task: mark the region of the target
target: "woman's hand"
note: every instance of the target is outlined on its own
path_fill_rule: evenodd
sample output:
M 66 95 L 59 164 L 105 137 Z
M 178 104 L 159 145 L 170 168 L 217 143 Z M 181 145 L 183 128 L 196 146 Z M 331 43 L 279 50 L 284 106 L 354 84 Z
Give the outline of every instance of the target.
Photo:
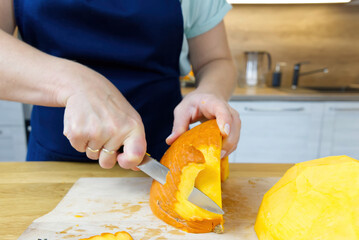
M 99 159 L 100 166 L 104 168 L 112 168 L 118 162 L 121 167 L 127 169 L 131 168 L 136 170 L 136 167 L 142 160 L 146 151 L 146 144 L 144 127 L 140 116 L 132 106 L 127 101 L 114 85 L 104 77 L 98 73 L 77 63 L 69 62 L 67 76 L 73 83 L 68 90 L 63 93 L 58 95 L 59 101 L 64 103 L 65 107 L 64 124 L 64 134 L 69 140 L 72 146 L 79 152 L 85 152 L 89 158 L 95 160 Z M 119 153 L 118 150 L 123 145 L 123 153 Z
M 12 36 L 15 26 L 15 21 L 12 0 L 0 1 L 0 77 L 5 81 L 0 81 L 0 98 L 2 99 L 52 107 L 65 107 L 64 126 L 64 132 L 73 147 L 80 152 L 85 152 L 90 159 L 99 159 L 99 164 L 105 168 L 112 168 L 118 162 L 122 168 L 135 168 L 142 160 L 146 150 L 146 144 L 144 128 L 141 118 L 117 89 L 106 78 L 92 70 L 80 64 L 46 54 L 17 39 Z M 116 151 L 124 145 L 124 152 L 120 154 Z
M 174 114 L 174 124 L 172 133 L 166 140 L 167 144 L 171 144 L 182 134 L 187 131 L 190 124 L 199 120 L 203 121 L 206 119 L 216 119 L 219 128 L 223 137 L 223 143 L 221 155 L 221 158 L 227 156 L 236 149 L 239 140 L 241 124 L 238 112 L 229 105 L 226 100 L 211 93 L 202 92 L 198 89 L 197 89 L 187 95 L 175 109 Z
M 189 124 L 199 120 L 210 119 L 216 119 L 219 128 L 223 137 L 223 143 L 221 157 L 227 156 L 236 149 L 239 140 L 241 124 L 238 112 L 231 107 L 227 102 L 231 95 L 236 85 L 236 70 L 231 56 L 226 37 L 224 23 L 220 22 L 217 26 L 206 32 L 193 38 L 188 39 L 190 56 L 191 61 L 198 85 L 197 89 L 185 96 L 181 103 L 177 106 L 174 112 L 174 120 L 173 133 L 166 139 L 167 144 L 171 144 L 183 133 L 188 130 Z

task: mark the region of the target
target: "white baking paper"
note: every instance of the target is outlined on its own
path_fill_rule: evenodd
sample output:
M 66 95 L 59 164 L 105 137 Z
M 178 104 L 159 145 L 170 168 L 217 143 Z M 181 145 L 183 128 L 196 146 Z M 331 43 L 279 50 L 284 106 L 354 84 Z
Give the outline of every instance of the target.
M 19 238 L 21 240 L 77 240 L 86 238 L 106 232 L 113 233 L 120 231 L 126 231 L 131 234 L 134 240 L 181 240 L 185 239 L 192 240 L 210 240 L 215 239 L 232 240 L 236 239 L 257 240 L 253 227 L 259 206 L 265 192 L 278 181 L 278 178 L 246 178 L 229 178 L 223 185 L 223 206 L 225 222 L 225 232 L 221 234 L 210 233 L 200 234 L 190 234 L 177 229 L 165 223 L 152 214 L 149 204 L 149 192 L 152 181 L 150 178 L 80 178 L 53 211 L 35 220 Z

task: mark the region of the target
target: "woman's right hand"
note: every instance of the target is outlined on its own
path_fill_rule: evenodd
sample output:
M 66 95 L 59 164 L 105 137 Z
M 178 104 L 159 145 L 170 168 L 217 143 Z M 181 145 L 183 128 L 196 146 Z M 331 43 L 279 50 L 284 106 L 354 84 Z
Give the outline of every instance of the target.
M 99 159 L 100 166 L 104 168 L 112 168 L 118 162 L 121 167 L 127 169 L 136 169 L 136 167 L 142 160 L 146 151 L 146 144 L 144 127 L 140 116 L 113 84 L 102 75 L 84 66 L 74 62 L 66 61 L 68 66 L 65 71 L 66 82 L 70 82 L 66 91 L 57 93 L 57 98 L 61 105 L 65 105 L 64 126 L 64 134 L 69 140 L 72 146 L 79 152 L 85 152 L 89 158 L 95 160 Z M 120 153 L 116 151 L 123 145 L 123 152 Z
M 0 81 L 0 99 L 53 107 L 65 107 L 64 126 L 64 132 L 71 144 L 77 151 L 85 152 L 90 159 L 99 159 L 99 164 L 104 168 L 112 168 L 118 162 L 121 167 L 134 169 L 142 160 L 146 150 L 146 144 L 144 128 L 141 118 L 115 86 L 102 75 L 78 63 L 52 56 L 42 52 L 15 38 L 11 34 L 14 27 L 12 1 L 0 1 L 0 77 L 5 81 Z M 117 150 L 124 145 L 124 152 L 119 154 Z M 111 151 L 107 152 L 102 149 Z

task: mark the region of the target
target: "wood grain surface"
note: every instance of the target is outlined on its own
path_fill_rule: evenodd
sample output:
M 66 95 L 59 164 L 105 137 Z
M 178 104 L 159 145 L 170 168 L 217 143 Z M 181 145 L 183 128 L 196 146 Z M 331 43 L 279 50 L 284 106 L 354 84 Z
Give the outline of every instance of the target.
M 28 226 L 37 218 L 51 211 L 57 205 L 74 183 L 81 177 L 147 177 L 141 172 L 136 172 L 124 170 L 117 166 L 109 170 L 102 169 L 95 163 L 45 162 L 22 162 L 12 163 L 4 162 L 0 164 L 0 240 L 12 240 L 17 239 Z M 281 177 L 287 169 L 293 165 L 290 164 L 230 164 L 231 176 L 256 177 Z
M 302 67 L 303 72 L 326 67 L 330 68 L 328 74 L 319 73 L 300 77 L 299 86 L 344 86 L 353 83 L 359 83 L 359 70 L 357 66 L 359 59 L 359 5 L 335 4 L 305 4 L 297 5 L 233 5 L 233 9 L 226 15 L 225 22 L 231 51 L 236 60 L 240 61 L 244 51 L 267 51 L 272 54 L 273 62 L 286 62 L 287 66 L 283 67 L 283 86 L 287 87 L 291 86 L 294 64 L 303 61 L 310 61 L 311 63 Z M 271 84 L 271 74 L 266 83 Z M 241 71 L 243 62 L 238 62 Z

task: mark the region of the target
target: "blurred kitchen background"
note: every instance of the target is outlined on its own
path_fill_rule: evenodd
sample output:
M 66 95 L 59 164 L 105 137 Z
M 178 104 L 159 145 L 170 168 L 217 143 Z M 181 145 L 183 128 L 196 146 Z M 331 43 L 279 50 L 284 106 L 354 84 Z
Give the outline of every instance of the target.
M 354 83 L 359 83 L 359 1 L 352 1 L 352 3 L 340 4 L 297 4 L 257 5 L 253 4 L 249 5 L 233 4 L 233 8 L 225 18 L 228 38 L 233 55 L 238 60 L 245 51 L 268 51 L 272 57 L 272 68 L 279 62 L 285 62 L 286 66 L 282 67 L 282 87 L 290 87 L 292 83 L 293 68 L 295 63 L 309 61 L 311 63 L 302 66 L 303 71 L 328 67 L 329 71 L 327 74 L 314 74 L 300 79 L 300 85 L 305 86 L 347 86 Z M 267 78 L 267 83 L 270 87 L 272 78 Z
M 348 3 L 314 4 L 234 4 L 235 0 L 228 0 L 233 4 L 233 8 L 225 18 L 225 21 L 230 47 L 238 68 L 238 84 L 230 103 L 240 113 L 242 121 L 241 139 L 237 149 L 230 157 L 230 162 L 293 163 L 331 155 L 347 155 L 359 159 L 359 0 L 355 0 Z M 30 106 L 12 102 L 0 101 L 0 161 L 25 161 L 27 136 L 29 132 Z M 193 80 L 191 76 L 183 80 L 183 86 L 190 86 Z M 183 95 L 194 88 L 183 87 Z

